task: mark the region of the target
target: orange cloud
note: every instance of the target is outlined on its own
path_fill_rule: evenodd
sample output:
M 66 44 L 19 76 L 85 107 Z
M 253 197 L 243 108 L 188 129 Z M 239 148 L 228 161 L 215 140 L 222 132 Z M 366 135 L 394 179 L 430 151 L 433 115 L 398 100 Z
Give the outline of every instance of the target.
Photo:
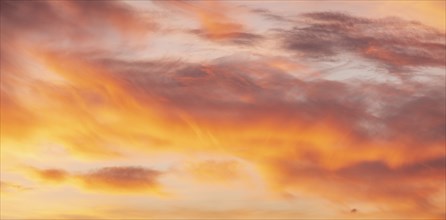
M 193 176 L 194 176 L 201 181 L 208 182 L 216 183 L 220 183 L 224 184 L 233 181 L 242 177 L 242 171 L 240 165 L 235 161 L 217 161 L 209 160 L 207 161 L 191 164 L 189 168 Z
M 145 42 L 145 34 L 155 26 L 123 2 L 16 2 L 2 1 L 1 92 L 1 160 L 9 169 L 1 169 L 12 179 L 22 177 L 13 169 L 19 164 L 32 164 L 37 168 L 46 159 L 53 161 L 45 149 L 53 146 L 66 152 L 66 169 L 46 169 L 28 168 L 28 177 L 44 181 L 51 190 L 54 184 L 71 185 L 85 189 L 81 195 L 66 191 L 71 196 L 91 196 L 88 192 L 100 192 L 128 199 L 127 194 L 150 193 L 163 196 L 168 188 L 188 183 L 174 174 L 159 184 L 165 173 L 154 169 L 114 165 L 87 172 L 72 172 L 79 165 L 93 165 L 107 161 L 111 163 L 133 162 L 157 153 L 174 153 L 191 159 L 195 154 L 227 155 L 236 159 L 229 161 L 209 160 L 180 165 L 181 175 L 191 176 L 200 187 L 230 184 L 225 190 L 231 192 L 234 180 L 248 182 L 253 180 L 243 176 L 252 174 L 267 189 L 252 197 L 248 193 L 231 200 L 226 192 L 214 192 L 223 194 L 222 210 L 205 206 L 209 201 L 191 196 L 158 203 L 165 207 L 175 207 L 183 202 L 190 204 L 187 208 L 179 207 L 176 215 L 237 217 L 262 216 L 263 209 L 269 216 L 299 217 L 295 202 L 300 199 L 316 199 L 323 211 L 331 210 L 334 216 L 361 217 L 391 216 L 428 218 L 442 213 L 445 161 L 444 76 L 428 70 L 424 80 L 417 80 L 419 67 L 442 68 L 444 55 L 443 33 L 420 24 L 397 19 L 367 19 L 339 13 L 318 12 L 301 15 L 302 20 L 275 32 L 279 38 L 277 52 L 260 56 L 250 47 L 247 58 L 233 55 L 216 59 L 203 58 L 202 62 L 191 62 L 173 57 L 149 60 L 139 53 L 126 53 L 135 46 L 126 42 Z M 243 44 L 269 37 L 249 33 L 245 25 L 234 18 L 236 8 L 219 2 L 190 2 L 169 1 L 155 3 L 182 10 L 200 23 L 200 29 L 191 31 L 206 39 Z M 371 65 L 383 66 L 387 71 L 370 72 L 386 79 L 399 73 L 398 82 L 360 79 L 344 80 L 329 78 L 315 71 L 307 78 L 309 72 L 328 60 L 345 54 Z M 344 209 L 322 207 L 322 201 L 356 207 Z M 168 159 L 156 165 L 168 168 L 177 161 Z M 238 204 L 247 199 L 260 199 L 255 205 Z M 79 216 L 95 216 L 99 213 L 73 212 Z M 134 216 L 148 216 L 135 207 Z M 249 164 L 249 173 L 245 168 L 238 160 Z M 122 205 L 129 200 L 117 200 L 115 204 Z M 2 190 L 13 185 L 2 182 Z M 40 197 L 46 197 L 48 192 L 38 191 Z M 158 210 L 160 216 L 173 216 Z M 238 45 L 230 45 L 229 52 Z M 42 217 L 49 213 L 35 213 Z M 405 28 L 395 30 L 399 24 Z
M 442 157 L 418 163 L 395 168 L 391 168 L 384 163 L 379 161 L 374 161 L 362 162 L 343 168 L 334 170 L 326 169 L 316 165 L 313 161 L 302 159 L 293 162 L 290 157 L 281 158 L 273 163 L 277 165 L 272 169 L 279 169 L 270 172 L 274 177 L 276 190 L 283 191 L 290 190 L 299 194 L 316 193 L 342 204 L 369 203 L 373 204 L 384 212 L 392 212 L 398 216 L 413 211 L 415 216 L 425 217 L 435 215 L 437 207 L 431 203 L 432 198 L 443 194 L 444 178 L 443 167 L 446 159 Z M 363 208 L 357 207 L 365 215 L 372 213 L 373 215 L 374 210 L 366 210 L 368 205 L 362 204 Z
M 92 189 L 103 190 L 107 188 L 112 189 L 119 191 L 127 191 L 127 189 L 134 191 L 143 191 L 147 189 L 151 189 L 152 190 L 158 188 L 157 178 L 161 175 L 161 172 L 153 170 L 136 167 L 109 167 L 107 168 L 103 168 L 98 170 L 82 176 L 82 180 L 84 183 L 86 188 Z
M 138 167 L 106 167 L 86 173 L 82 173 L 78 174 L 59 169 L 39 169 L 31 167 L 27 168 L 40 179 L 52 183 L 70 183 L 88 190 L 97 191 L 121 193 L 138 192 L 146 192 L 161 193 L 158 178 L 162 173 L 155 170 Z
M 179 9 L 187 14 L 185 15 L 193 16 L 200 24 L 200 29 L 192 31 L 202 37 L 216 41 L 230 41 L 239 44 L 251 44 L 256 41 L 261 39 L 261 36 L 253 33 L 249 33 L 246 27 L 241 23 L 237 22 L 232 18 L 238 13 L 244 13 L 241 9 L 221 2 L 213 1 L 196 1 L 198 2 L 190 1 L 164 1 L 155 3 L 159 4 L 168 8 Z
M 398 89 L 391 91 L 395 96 L 389 100 L 380 91 L 388 88 L 384 85 L 366 84 L 377 103 L 383 103 L 382 116 L 371 115 L 368 111 L 369 103 L 362 100 L 337 98 L 351 96 L 357 92 L 356 87 L 350 84 L 324 80 L 308 82 L 297 79 L 286 73 L 282 67 L 278 68 L 262 62 L 239 63 L 233 61 L 199 66 L 185 63 L 170 63 L 170 67 L 163 63 L 115 63 L 114 67 L 92 62 L 78 62 L 68 57 L 40 54 L 45 59 L 44 64 L 48 69 L 66 79 L 67 83 L 56 87 L 42 82 L 35 84 L 35 99 L 42 99 L 40 110 L 31 113 L 47 128 L 43 131 L 38 130 L 40 125 L 36 125 L 32 133 L 38 139 L 28 138 L 29 144 L 49 139 L 62 144 L 72 151 L 82 154 L 119 156 L 121 146 L 146 150 L 171 150 L 188 151 L 184 146 L 193 146 L 197 150 L 212 150 L 216 146 L 233 146 L 227 149 L 243 156 L 249 155 L 249 149 L 243 147 L 255 144 L 258 150 L 257 156 L 267 157 L 295 150 L 304 154 L 310 149 L 321 152 L 321 159 L 335 167 L 347 165 L 365 159 L 356 157 L 358 153 L 363 153 L 368 160 L 382 158 L 391 164 L 405 163 L 400 159 L 410 155 L 412 145 L 424 143 L 430 146 L 427 150 L 411 157 L 415 160 L 423 160 L 441 152 L 441 144 L 444 139 L 441 133 L 441 121 L 436 120 L 444 109 L 436 100 L 442 98 L 429 96 L 438 92 L 439 87 L 418 89 L 421 96 L 400 102 L 397 108 L 386 103 L 392 103 L 412 92 Z M 337 163 L 331 159 L 336 150 L 333 145 L 349 151 Z M 404 112 L 418 116 L 417 122 L 406 120 Z M 64 112 L 65 118 L 54 118 L 47 112 Z M 269 152 L 270 145 L 279 145 L 283 151 Z M 121 74 L 131 64 L 135 71 Z M 416 130 L 419 123 L 432 129 Z M 390 150 L 379 146 L 393 146 Z M 168 138 L 175 133 L 176 140 Z M 31 129 L 24 123 L 24 129 Z M 384 129 L 376 130 L 381 125 Z M 396 153 L 389 156 L 389 151 Z
M 62 182 L 66 179 L 68 175 L 64 170 L 54 169 L 46 169 L 48 170 L 43 170 L 36 173 L 43 179 L 46 180 L 53 182 Z

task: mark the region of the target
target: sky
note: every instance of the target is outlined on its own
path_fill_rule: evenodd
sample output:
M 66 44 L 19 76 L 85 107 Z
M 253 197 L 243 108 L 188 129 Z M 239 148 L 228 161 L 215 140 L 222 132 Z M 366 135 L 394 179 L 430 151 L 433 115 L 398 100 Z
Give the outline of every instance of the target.
M 1 51 L 0 214 L 1 219 L 446 219 L 445 81 L 446 51 L 446 1 L 112 1 L 9 1 L 1 1 Z

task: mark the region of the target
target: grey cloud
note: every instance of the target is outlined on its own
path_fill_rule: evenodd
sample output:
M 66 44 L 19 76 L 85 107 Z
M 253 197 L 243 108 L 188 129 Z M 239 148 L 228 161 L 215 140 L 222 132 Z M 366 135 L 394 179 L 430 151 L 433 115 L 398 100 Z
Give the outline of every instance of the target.
M 370 19 L 352 16 L 346 14 L 334 12 L 317 12 L 302 15 L 300 20 L 292 30 L 282 32 L 284 48 L 314 59 L 324 59 L 337 56 L 341 54 L 352 53 L 356 55 L 376 62 L 391 71 L 395 71 L 412 67 L 428 66 L 441 67 L 445 66 L 445 34 L 439 31 L 424 25 L 420 23 L 408 21 L 396 18 Z

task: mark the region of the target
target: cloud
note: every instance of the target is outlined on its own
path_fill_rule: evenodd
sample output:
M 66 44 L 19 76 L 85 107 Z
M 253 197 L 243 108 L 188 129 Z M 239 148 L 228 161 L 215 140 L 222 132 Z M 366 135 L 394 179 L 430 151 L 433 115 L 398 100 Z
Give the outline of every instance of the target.
M 437 210 L 429 200 L 438 193 L 438 186 L 443 168 L 437 166 L 444 152 L 444 97 L 443 86 L 433 78 L 427 83 L 408 81 L 404 85 L 391 83 L 381 83 L 366 81 L 336 81 L 324 79 L 304 79 L 287 71 L 300 71 L 300 65 L 277 65 L 275 58 L 261 57 L 250 59 L 227 57 L 204 63 L 190 63 L 174 60 L 126 61 L 111 57 L 87 60 L 73 59 L 73 54 L 66 56 L 53 53 L 44 53 L 40 56 L 47 67 L 67 79 L 70 86 L 61 85 L 56 94 L 53 86 L 47 91 L 46 83 L 38 84 L 40 94 L 52 97 L 48 104 L 54 112 L 64 111 L 65 120 L 70 126 L 63 127 L 39 113 L 33 113 L 45 124 L 49 139 L 55 134 L 60 134 L 63 145 L 76 152 L 88 155 L 95 151 L 102 155 L 115 151 L 119 152 L 119 147 L 109 148 L 110 144 L 123 145 L 138 151 L 213 152 L 219 148 L 260 168 L 260 172 L 268 183 L 280 194 L 290 190 L 310 196 L 322 197 L 332 201 L 356 202 L 365 201 L 373 205 L 388 204 L 389 210 L 401 213 L 411 209 L 425 208 L 429 214 Z M 79 174 L 58 170 L 39 170 L 39 177 L 51 182 L 69 183 L 93 191 L 102 191 L 114 193 L 159 192 L 158 178 L 164 174 L 149 169 L 129 167 L 110 167 Z M 211 162 L 197 165 L 194 173 L 200 181 L 219 180 L 229 182 L 241 174 L 230 165 Z M 376 187 L 371 178 L 364 178 L 357 173 L 366 173 L 374 178 L 382 179 L 382 187 Z M 66 108 L 66 102 L 73 104 L 82 108 Z M 333 185 L 325 186 L 327 178 Z M 415 182 L 424 177 L 426 182 Z M 352 195 L 352 201 L 344 195 Z M 363 213 L 365 208 L 357 207 Z
M 346 14 L 335 12 L 316 12 L 305 14 L 301 16 L 301 21 L 291 30 L 282 32 L 284 47 L 287 49 L 295 52 L 305 57 L 312 57 L 317 59 L 334 57 L 342 54 L 349 53 L 374 61 L 388 69 L 393 71 L 408 67 L 416 67 L 425 66 L 442 67 L 445 65 L 444 60 L 446 55 L 444 51 L 445 45 L 444 39 L 445 35 L 440 31 L 417 22 L 403 20 L 398 18 L 371 19 L 351 16 Z
M 250 11 L 253 13 L 258 14 L 269 20 L 281 22 L 293 22 L 294 20 L 287 17 L 276 14 L 271 11 L 267 9 L 259 8 L 255 9 L 251 9 Z
M 130 167 L 106 167 L 84 173 L 77 173 L 59 169 L 39 169 L 32 167 L 28 167 L 29 171 L 40 179 L 49 183 L 55 183 L 59 184 L 64 183 L 70 183 L 88 190 L 120 193 L 143 192 L 161 193 L 158 179 L 162 174 L 162 172 L 156 170 L 140 167 Z
M 20 184 L 13 183 L 8 181 L 0 181 L 0 192 L 5 194 L 7 193 L 18 192 L 22 191 L 31 190 L 32 188 L 24 186 Z
M 199 29 L 195 30 L 192 30 L 191 33 L 195 34 L 203 38 L 208 39 L 213 39 L 217 41 L 228 42 L 240 45 L 246 45 L 248 46 L 253 45 L 259 41 L 262 40 L 263 37 L 260 35 L 247 32 L 225 32 L 217 34 L 209 33 Z M 221 28 L 224 29 L 226 28 Z
M 121 47 L 125 48 L 146 39 L 147 34 L 152 31 L 156 30 L 157 26 L 151 17 L 141 14 L 124 3 L 116 1 L 109 2 L 95 1 L 35 1 L 31 2 L 15 1 L 2 1 L 2 47 L 20 44 L 15 47 L 25 45 L 53 47 L 60 47 L 58 49 L 70 48 L 70 50 L 76 49 L 78 51 L 89 51 L 93 49 L 96 51 L 111 51 L 111 48 Z M 54 44 L 55 40 L 61 43 Z M 132 43 L 128 43 L 130 38 Z
M 236 161 L 222 161 L 208 160 L 201 162 L 193 163 L 189 164 L 188 168 L 190 173 L 196 178 L 202 182 L 209 182 L 215 184 L 221 183 L 222 184 L 227 184 L 232 182 L 238 179 L 242 178 L 242 170 L 240 164 Z
M 204 1 L 205 2 L 183 1 L 158 1 L 155 3 L 168 9 L 183 12 L 184 15 L 194 18 L 200 23 L 200 28 L 191 30 L 191 33 L 195 34 L 205 39 L 217 42 L 238 44 L 239 45 L 251 45 L 261 40 L 263 36 L 250 32 L 244 23 L 234 21 L 237 13 L 243 13 L 238 7 L 231 7 L 231 5 L 220 2 Z
M 142 168 L 138 167 L 106 167 L 89 173 L 83 176 L 82 178 L 87 188 L 97 189 L 101 189 L 105 187 L 121 190 L 126 190 L 124 189 L 129 188 L 132 190 L 141 190 L 155 188 L 159 185 L 157 183 L 157 179 L 161 174 L 161 172 L 155 170 Z
M 309 80 L 298 79 L 281 69 L 260 60 L 240 60 L 228 58 L 200 65 L 184 63 L 161 64 L 170 68 L 152 68 L 160 64 L 150 63 L 150 69 L 147 63 L 133 63 L 113 67 L 117 70 L 131 65 L 133 72 L 127 71 L 125 77 L 135 78 L 128 87 L 136 90 L 139 95 L 147 92 L 152 96 L 159 96 L 170 109 L 178 109 L 186 114 L 198 138 L 209 140 L 209 146 L 221 146 L 228 151 L 272 172 L 270 178 L 267 170 L 262 172 L 279 191 L 293 189 L 308 196 L 324 197 L 332 201 L 354 202 L 367 201 L 375 206 L 387 203 L 389 212 L 403 213 L 413 209 L 434 213 L 438 208 L 430 201 L 440 193 L 443 169 L 441 165 L 444 153 L 445 132 L 443 99 L 445 98 L 442 85 L 434 83 L 427 84 L 410 81 L 403 85 L 362 81 L 341 82 L 321 79 Z M 217 175 L 217 171 L 207 171 L 203 173 Z M 363 214 L 372 212 L 358 207 Z M 375 186 L 378 178 L 381 185 Z M 326 186 L 327 180 L 332 185 Z
M 236 20 L 237 11 L 224 3 L 206 2 L 154 2 L 167 8 L 183 10 L 185 19 L 197 19 L 199 27 L 191 32 L 210 41 L 236 43 L 217 45 L 221 50 L 239 47 L 250 52 L 212 59 L 204 56 L 200 61 L 188 61 L 188 57 L 147 58 L 148 50 L 141 54 L 131 42 L 145 43 L 145 34 L 155 29 L 154 24 L 124 2 L 16 2 L 2 1 L 1 118 L 2 155 L 12 164 L 29 160 L 39 168 L 38 162 L 53 157 L 42 150 L 54 146 L 63 149 L 65 155 L 78 164 L 113 159 L 133 161 L 133 155 L 143 156 L 154 152 L 181 155 L 210 154 L 227 155 L 245 163 L 243 167 L 233 161 L 198 161 L 185 168 L 187 174 L 198 180 L 193 184 L 209 187 L 218 183 L 249 182 L 255 178 L 243 178 L 251 174 L 279 195 L 288 195 L 285 203 L 291 207 L 298 198 L 326 200 L 330 203 L 357 203 L 355 217 L 382 205 L 390 213 L 425 213 L 427 217 L 437 213 L 443 203 L 440 186 L 444 181 L 445 106 L 444 75 L 430 74 L 431 68 L 416 68 L 424 73 L 423 80 L 416 80 L 415 67 L 444 67 L 444 34 L 419 23 L 392 18 L 379 19 L 361 18 L 340 13 L 322 12 L 303 14 L 292 30 L 279 32 L 285 50 L 259 54 L 258 48 L 244 47 L 265 38 L 249 31 L 245 23 Z M 143 167 L 110 166 L 84 172 L 75 172 L 70 169 L 29 169 L 30 177 L 41 180 L 49 186 L 67 184 L 93 192 L 129 194 L 146 192 L 165 196 L 161 179 L 173 187 L 189 181 L 170 183 L 176 177 L 162 179 L 166 173 Z M 358 79 L 337 80 L 328 78 L 316 71 L 321 61 L 347 54 L 371 61 L 390 70 L 414 77 L 405 80 L 380 82 Z M 207 217 L 222 211 L 205 210 L 200 208 Z M 268 17 L 269 11 L 255 11 Z M 234 212 L 241 209 L 232 203 Z M 189 197 L 180 200 L 196 201 Z M 287 56 L 289 51 L 298 56 Z M 202 205 L 202 200 L 192 205 Z
M 365 201 L 378 204 L 387 204 L 385 210 L 396 213 L 403 213 L 409 210 L 417 210 L 427 213 L 434 213 L 438 208 L 430 199 L 437 195 L 441 195 L 444 184 L 444 166 L 446 162 L 445 157 L 439 157 L 413 164 L 393 168 L 381 161 L 363 161 L 343 168 L 332 170 L 321 167 L 305 160 L 293 161 L 288 158 L 275 161 L 277 172 L 271 172 L 280 182 L 277 186 L 279 190 L 294 190 L 299 194 L 314 193 L 323 195 L 324 197 L 343 204 L 353 204 L 359 201 Z
M 50 135 L 57 135 L 57 139 L 74 152 L 101 155 L 119 155 L 119 146 L 127 146 L 130 139 L 132 149 L 148 150 L 175 150 L 186 151 L 188 146 L 211 150 L 211 146 L 230 146 L 231 151 L 239 152 L 245 145 L 260 144 L 267 157 L 269 145 L 274 142 L 283 146 L 284 151 L 296 148 L 305 152 L 307 148 L 316 148 L 326 163 L 332 163 L 330 156 L 335 150 L 334 146 L 340 146 L 349 151 L 344 159 L 334 166 L 343 166 L 362 160 L 356 156 L 361 153 L 366 154 L 368 159 L 382 158 L 393 164 L 405 163 L 404 157 L 409 157 L 416 161 L 428 158 L 440 152 L 444 138 L 443 107 L 441 103 L 444 98 L 441 85 L 407 81 L 404 86 L 396 86 L 392 83 L 379 83 L 364 81 L 341 82 L 323 79 L 305 80 L 288 73 L 290 67 L 277 66 L 274 58 L 239 59 L 228 57 L 201 64 L 165 60 L 139 61 L 131 62 L 110 58 L 106 59 L 80 60 L 67 56 L 49 54 L 46 66 L 69 80 L 70 86 L 61 85 L 56 91 L 54 86 L 48 87 L 46 83 L 38 84 L 40 95 L 52 97 L 44 106 L 58 106 L 48 109 L 56 112 L 63 111 L 66 116 L 62 122 L 37 111 L 33 113 L 46 127 Z M 77 105 L 81 108 L 67 108 L 66 102 Z M 394 151 L 400 158 L 388 155 L 388 151 Z M 169 139 L 173 131 L 176 136 L 175 140 Z M 63 130 L 59 127 L 61 123 L 67 123 Z M 379 146 L 393 146 L 389 150 Z M 36 133 L 39 125 L 35 129 L 27 128 Z M 169 126 L 175 126 L 176 130 L 172 131 Z M 250 133 L 239 132 L 245 129 Z M 60 97 L 53 94 L 65 94 Z M 116 146 L 111 151 L 110 145 Z M 419 154 L 413 155 L 415 149 Z M 107 81 L 107 87 L 102 86 Z M 89 77 L 82 76 L 88 73 Z
M 42 170 L 37 172 L 37 173 L 42 179 L 53 182 L 63 182 L 69 175 L 66 171 L 58 169 L 45 169 L 47 170 Z
M 130 62 L 106 61 L 114 77 L 121 79 L 129 94 L 143 100 L 146 95 L 160 101 L 159 107 L 159 111 L 165 113 L 170 112 L 171 122 L 183 128 L 182 133 L 190 134 L 193 140 L 177 138 L 179 150 L 183 150 L 190 144 L 203 150 L 211 150 L 215 147 L 220 146 L 240 156 L 256 163 L 265 159 L 292 153 L 297 158 L 312 158 L 323 167 L 338 168 L 348 166 L 366 160 L 379 160 L 394 166 L 420 162 L 444 153 L 443 144 L 445 140 L 444 131 L 445 127 L 443 117 L 444 108 L 441 104 L 444 99 L 442 85 L 407 82 L 403 87 L 390 83 L 379 83 L 364 81 L 342 82 L 320 79 L 306 81 L 288 74 L 286 70 L 270 64 L 264 60 L 241 60 L 226 58 L 203 64 L 164 61 L 142 62 Z M 341 149 L 343 156 L 338 154 Z M 270 150 L 275 145 L 274 152 Z

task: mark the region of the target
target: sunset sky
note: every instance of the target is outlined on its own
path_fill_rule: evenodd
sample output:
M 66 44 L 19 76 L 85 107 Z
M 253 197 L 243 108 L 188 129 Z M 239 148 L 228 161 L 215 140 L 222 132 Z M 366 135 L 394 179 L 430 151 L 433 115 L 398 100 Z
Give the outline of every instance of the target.
M 446 55 L 445 51 L 446 1 L 133 1 L 5 1 L 1 0 L 1 155 L 1 203 L 0 215 L 1 219 L 446 219 L 445 81 Z

